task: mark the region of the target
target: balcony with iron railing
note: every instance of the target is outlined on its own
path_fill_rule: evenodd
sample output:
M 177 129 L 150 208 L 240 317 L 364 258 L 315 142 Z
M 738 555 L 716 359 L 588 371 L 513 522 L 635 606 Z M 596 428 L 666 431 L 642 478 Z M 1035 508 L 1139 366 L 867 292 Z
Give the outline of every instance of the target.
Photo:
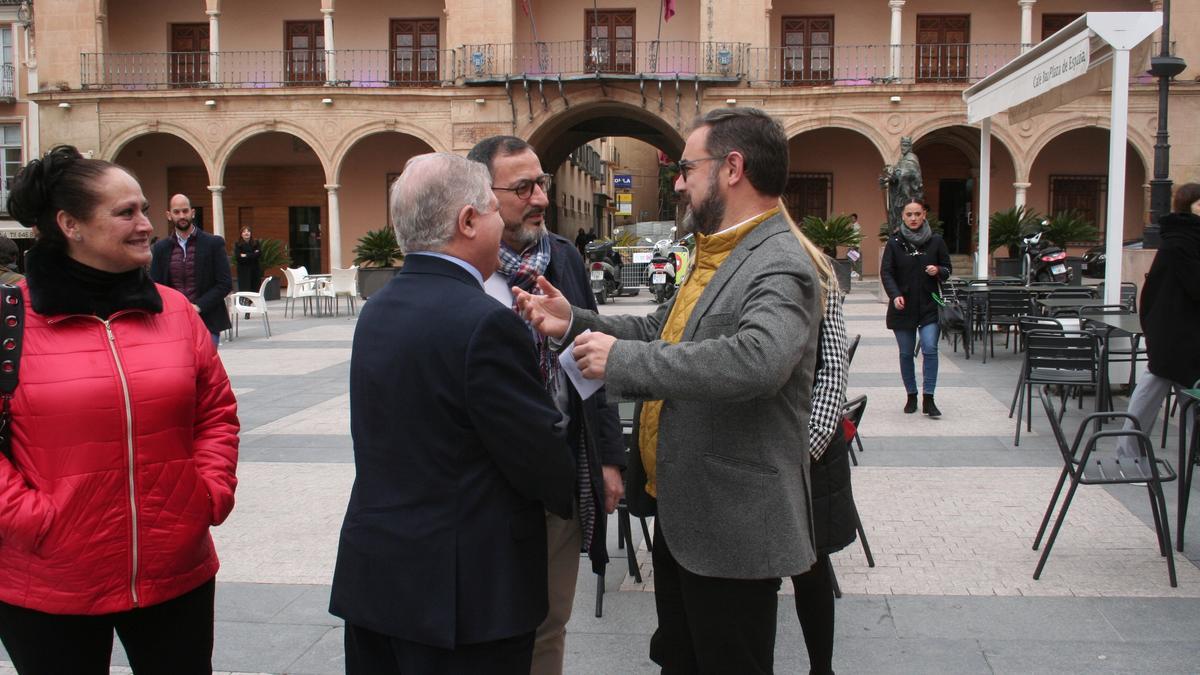
M 319 50 L 183 52 L 82 53 L 81 82 L 83 89 L 147 90 L 191 88 L 272 88 L 302 86 L 392 87 L 439 86 L 455 81 L 456 51 L 420 48 L 383 50 Z
M 462 47 L 460 73 L 466 83 L 486 83 L 515 78 L 566 78 L 570 79 L 602 77 L 610 79 L 692 79 L 737 81 L 744 74 L 743 63 L 746 47 L 743 43 L 720 42 L 666 41 L 637 42 L 623 39 L 595 39 L 572 41 L 466 45 Z
M 87 53 L 82 55 L 82 87 L 88 89 L 139 90 L 198 88 L 276 88 L 297 86 L 394 87 L 431 87 L 494 84 L 516 79 L 553 80 L 680 80 L 727 84 L 743 82 L 752 86 L 841 86 L 943 84 L 964 85 L 982 80 L 1021 53 L 1020 44 L 931 44 L 753 47 L 744 43 L 599 39 L 555 42 L 468 44 L 457 49 L 325 50 L 193 52 Z M 0 74 L 0 94 L 12 85 L 11 66 Z M 1142 83 L 1147 77 L 1136 68 L 1131 80 Z
M 10 63 L 0 64 L 0 102 L 5 103 L 14 103 L 16 99 L 15 65 Z

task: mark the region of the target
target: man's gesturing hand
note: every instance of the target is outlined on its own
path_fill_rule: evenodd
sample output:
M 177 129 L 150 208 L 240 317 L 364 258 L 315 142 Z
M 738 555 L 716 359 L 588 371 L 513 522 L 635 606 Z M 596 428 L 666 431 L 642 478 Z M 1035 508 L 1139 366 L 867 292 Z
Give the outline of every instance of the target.
M 561 293 L 543 277 L 539 276 L 536 282 L 543 295 L 534 295 L 515 287 L 511 289 L 521 316 L 543 335 L 557 339 L 563 338 L 571 324 L 571 305 Z
M 603 465 L 602 472 L 604 488 L 604 504 L 605 512 L 610 514 L 615 511 L 617 504 L 624 495 L 624 485 L 622 475 L 619 467 L 614 465 Z
M 616 341 L 615 337 L 603 333 L 590 332 L 579 335 L 574 342 L 573 356 L 584 377 L 591 379 L 604 379 L 606 371 L 607 359 L 612 346 Z

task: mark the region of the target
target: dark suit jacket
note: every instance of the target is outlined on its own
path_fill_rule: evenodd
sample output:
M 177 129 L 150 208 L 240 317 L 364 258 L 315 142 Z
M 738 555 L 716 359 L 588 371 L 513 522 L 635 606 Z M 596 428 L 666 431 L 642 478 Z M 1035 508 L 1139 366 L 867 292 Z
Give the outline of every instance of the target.
M 330 612 L 369 630 L 409 641 L 445 648 L 506 638 L 534 631 L 547 614 L 547 557 L 544 508 L 565 517 L 571 512 L 575 467 L 557 424 L 561 417 L 541 382 L 528 329 L 514 312 L 493 300 L 467 271 L 448 261 L 414 254 L 406 259 L 402 272 L 364 306 L 357 323 L 351 359 L 350 394 L 356 476 L 343 526 L 332 587 Z
M 608 402 L 603 388 L 587 400 L 581 400 L 572 387 L 570 412 L 571 420 L 568 437 L 572 450 L 578 448 L 575 444 L 581 436 L 588 445 L 588 455 L 591 481 L 597 514 L 592 542 L 585 542 L 594 571 L 599 573 L 608 559 L 606 532 L 607 519 L 603 510 L 604 491 L 601 465 L 613 465 L 624 468 L 626 464 L 626 452 L 616 402 Z M 545 273 L 547 280 L 559 290 L 573 306 L 596 310 L 596 303 L 582 258 L 570 241 L 556 234 L 551 234 L 551 259 Z
M 201 318 L 210 332 L 217 333 L 231 327 L 230 319 L 224 300 L 232 288 L 231 270 L 223 238 L 198 230 L 195 247 L 195 280 L 198 297 L 191 301 L 200 307 Z M 150 274 L 155 282 L 175 288 L 170 278 L 170 259 L 173 246 L 179 246 L 173 230 L 170 235 L 159 240 L 152 247 L 152 260 Z

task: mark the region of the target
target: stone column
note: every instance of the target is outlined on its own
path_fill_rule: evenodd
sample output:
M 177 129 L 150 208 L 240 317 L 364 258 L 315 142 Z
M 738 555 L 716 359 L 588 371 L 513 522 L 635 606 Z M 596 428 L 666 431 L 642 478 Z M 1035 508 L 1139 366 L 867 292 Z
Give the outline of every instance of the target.
M 328 238 L 329 244 L 330 267 L 342 267 L 341 252 L 341 234 L 338 192 L 340 185 L 336 184 L 327 184 L 323 186 L 327 190 L 328 198 L 329 226 Z
M 1022 52 L 1027 51 L 1032 47 L 1033 43 L 1032 10 L 1036 0 L 1018 0 L 1021 14 L 1021 35 L 1020 39 Z
M 324 24 L 324 36 L 326 79 L 326 84 L 333 84 L 338 78 L 336 71 L 336 61 L 334 37 L 334 27 L 333 16 L 334 10 L 331 6 L 330 8 L 322 8 L 320 11 L 323 16 Z
M 215 83 L 221 82 L 220 73 L 219 20 L 220 10 L 206 10 L 209 20 L 209 51 L 210 55 L 209 70 L 209 81 Z
M 217 236 L 224 237 L 224 214 L 223 197 L 222 193 L 225 187 L 218 185 L 210 185 L 208 188 L 212 194 L 212 215 L 211 220 L 212 224 L 213 234 Z
M 901 77 L 902 55 L 901 45 L 902 33 L 902 10 L 907 0 L 889 0 L 888 5 L 891 11 L 889 69 L 889 75 L 893 80 L 897 80 Z
M 1031 187 L 1031 183 L 1027 182 L 1014 182 L 1013 186 L 1015 190 L 1015 196 L 1014 203 L 1016 207 L 1022 207 L 1026 206 L 1027 190 Z

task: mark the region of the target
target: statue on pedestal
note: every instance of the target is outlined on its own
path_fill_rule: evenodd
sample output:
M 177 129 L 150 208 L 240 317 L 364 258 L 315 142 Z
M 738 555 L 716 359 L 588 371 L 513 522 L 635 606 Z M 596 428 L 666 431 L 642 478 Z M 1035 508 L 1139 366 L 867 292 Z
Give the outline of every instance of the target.
M 905 205 L 914 201 L 924 201 L 923 183 L 919 161 L 912 149 L 912 138 L 906 136 L 901 138 L 901 155 L 896 164 L 885 166 L 884 172 L 880 179 L 881 186 L 886 189 L 887 208 L 889 232 L 895 232 L 902 224 L 901 214 Z

